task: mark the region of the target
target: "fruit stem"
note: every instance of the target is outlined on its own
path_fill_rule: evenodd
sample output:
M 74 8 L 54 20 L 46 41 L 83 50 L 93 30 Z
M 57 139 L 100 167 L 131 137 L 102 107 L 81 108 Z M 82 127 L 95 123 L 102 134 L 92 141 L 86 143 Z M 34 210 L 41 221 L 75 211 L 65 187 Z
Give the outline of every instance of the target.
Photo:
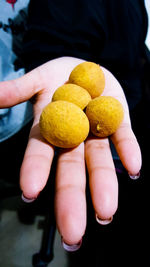
M 100 124 L 97 124 L 96 128 L 97 132 L 100 132 L 101 128 Z

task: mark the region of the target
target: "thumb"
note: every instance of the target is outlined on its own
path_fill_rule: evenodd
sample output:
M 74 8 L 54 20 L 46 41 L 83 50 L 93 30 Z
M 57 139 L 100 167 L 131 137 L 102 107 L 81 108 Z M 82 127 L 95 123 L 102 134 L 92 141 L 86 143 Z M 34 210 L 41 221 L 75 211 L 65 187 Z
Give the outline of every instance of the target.
M 5 108 L 13 106 L 20 103 L 24 102 L 28 100 L 34 95 L 42 89 L 42 86 L 39 73 L 40 72 L 39 68 L 36 68 L 28 73 L 14 80 L 0 82 L 0 108 Z

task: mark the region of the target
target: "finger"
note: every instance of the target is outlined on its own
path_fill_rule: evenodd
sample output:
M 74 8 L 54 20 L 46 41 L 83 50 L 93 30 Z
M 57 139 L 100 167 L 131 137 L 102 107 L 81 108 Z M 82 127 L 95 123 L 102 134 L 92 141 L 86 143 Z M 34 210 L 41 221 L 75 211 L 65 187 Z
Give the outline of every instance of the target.
M 69 74 L 74 67 L 81 62 L 82 62 L 82 60 L 74 58 L 68 57 L 61 57 L 63 58 L 58 58 L 50 61 L 36 68 L 28 73 L 17 79 L 9 81 L 1 82 L 0 85 L 0 108 L 6 108 L 20 103 L 28 100 L 33 96 L 47 87 L 49 87 L 49 91 L 52 95 L 53 93 L 58 87 L 66 82 Z
M 47 182 L 49 175 L 52 162 L 54 154 L 54 148 L 49 144 L 41 137 L 38 124 L 34 124 L 32 128 L 30 133 L 29 140 L 24 157 L 20 173 L 20 186 L 23 192 L 24 197 L 28 199 L 35 199 L 45 186 Z
M 92 200 L 95 211 L 98 217 L 102 220 L 108 220 L 113 216 L 116 211 L 118 203 L 118 185 L 117 178 L 113 161 L 109 145 L 109 142 L 107 138 L 103 139 L 99 139 L 92 137 L 94 138 L 89 138 L 86 142 L 86 148 L 85 150 L 86 160 L 89 176 L 89 182 Z
M 130 174 L 134 176 L 138 174 L 141 167 L 142 162 L 140 149 L 136 138 L 132 130 L 131 125 L 128 106 L 127 103 L 123 90 L 120 85 L 118 81 L 116 79 L 109 71 L 104 68 L 103 67 L 104 74 L 105 72 L 106 84 L 105 89 L 103 94 L 106 95 L 110 95 L 116 98 L 122 103 L 124 111 L 124 118 L 123 122 L 120 127 L 116 132 L 117 133 L 113 134 L 111 138 L 115 146 L 121 160 L 124 166 Z
M 34 119 L 33 125 L 30 132 L 29 139 L 21 168 L 20 177 L 20 185 L 23 192 L 24 197 L 31 199 L 33 199 L 37 197 L 40 191 L 42 191 L 46 184 L 48 179 L 49 175 L 54 154 L 54 147 L 45 140 L 42 136 L 40 132 L 39 123 L 39 119 L 41 114 L 44 107 L 48 104 L 51 93 L 48 88 L 45 87 L 37 96 L 36 103 L 33 105 Z
M 129 172 L 129 174 L 134 176 L 138 174 L 141 168 L 142 162 L 142 160 L 140 148 L 136 138 L 131 128 L 131 126 L 129 123 L 125 123 L 125 121 L 116 132 L 116 133 L 112 135 L 111 139 L 114 144 L 119 157 L 127 171 Z
M 83 143 L 79 146 L 71 150 L 67 150 L 66 152 L 61 152 L 58 159 L 58 163 L 56 177 L 56 189 L 55 202 L 56 218 L 58 229 L 62 237 L 64 242 L 71 245 L 77 244 L 81 239 L 84 234 L 86 225 L 86 206 L 85 191 L 86 177 L 85 173 L 84 150 L 84 145 Z
M 36 69 L 26 74 L 21 77 L 14 80 L 6 81 L 0 83 L 0 107 L 3 108 L 10 107 L 25 101 L 29 99 L 38 92 L 42 89 L 42 79 L 40 79 L 40 68 L 36 68 Z

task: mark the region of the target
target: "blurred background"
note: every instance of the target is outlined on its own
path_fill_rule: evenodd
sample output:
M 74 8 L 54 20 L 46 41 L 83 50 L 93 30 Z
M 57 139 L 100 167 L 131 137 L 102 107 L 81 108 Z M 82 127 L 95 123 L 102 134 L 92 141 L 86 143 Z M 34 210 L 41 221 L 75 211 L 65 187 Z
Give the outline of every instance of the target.
M 145 0 L 145 4 L 147 11 L 149 19 L 149 26 L 146 40 L 146 44 L 149 48 L 150 50 L 150 1 L 149 0 Z

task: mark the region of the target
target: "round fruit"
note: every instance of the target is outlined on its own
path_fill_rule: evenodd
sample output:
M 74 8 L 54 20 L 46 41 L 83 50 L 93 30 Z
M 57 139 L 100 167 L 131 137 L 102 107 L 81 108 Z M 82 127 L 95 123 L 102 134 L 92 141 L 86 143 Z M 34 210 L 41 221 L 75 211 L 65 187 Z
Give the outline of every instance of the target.
M 113 97 L 109 96 L 102 96 L 96 98 L 89 102 L 89 103 L 86 109 L 86 114 L 88 118 L 90 123 L 91 131 L 94 135 L 101 137 L 106 137 L 114 133 L 120 125 L 123 119 L 124 115 L 124 113 L 122 105 L 118 100 Z
M 68 83 L 63 85 L 56 90 L 53 96 L 52 101 L 64 100 L 70 102 L 74 103 L 82 109 L 84 109 L 87 105 L 91 99 L 91 98 L 90 94 L 86 90 L 79 86 L 74 84 L 70 84 Z
M 60 100 L 58 101 L 52 102 L 47 105 L 43 110 L 41 115 L 39 124 L 41 133 L 46 140 L 53 145 L 56 146 L 64 148 L 72 148 L 78 145 L 85 140 L 88 135 L 89 131 L 89 123 L 88 119 L 86 115 L 79 107 L 72 103 L 65 101 Z
M 105 85 L 105 79 L 104 74 L 101 68 L 98 64 L 91 62 L 83 62 L 76 66 L 72 71 L 69 77 L 69 82 L 80 86 L 87 90 L 93 99 L 94 98 L 100 96 L 104 89 Z

